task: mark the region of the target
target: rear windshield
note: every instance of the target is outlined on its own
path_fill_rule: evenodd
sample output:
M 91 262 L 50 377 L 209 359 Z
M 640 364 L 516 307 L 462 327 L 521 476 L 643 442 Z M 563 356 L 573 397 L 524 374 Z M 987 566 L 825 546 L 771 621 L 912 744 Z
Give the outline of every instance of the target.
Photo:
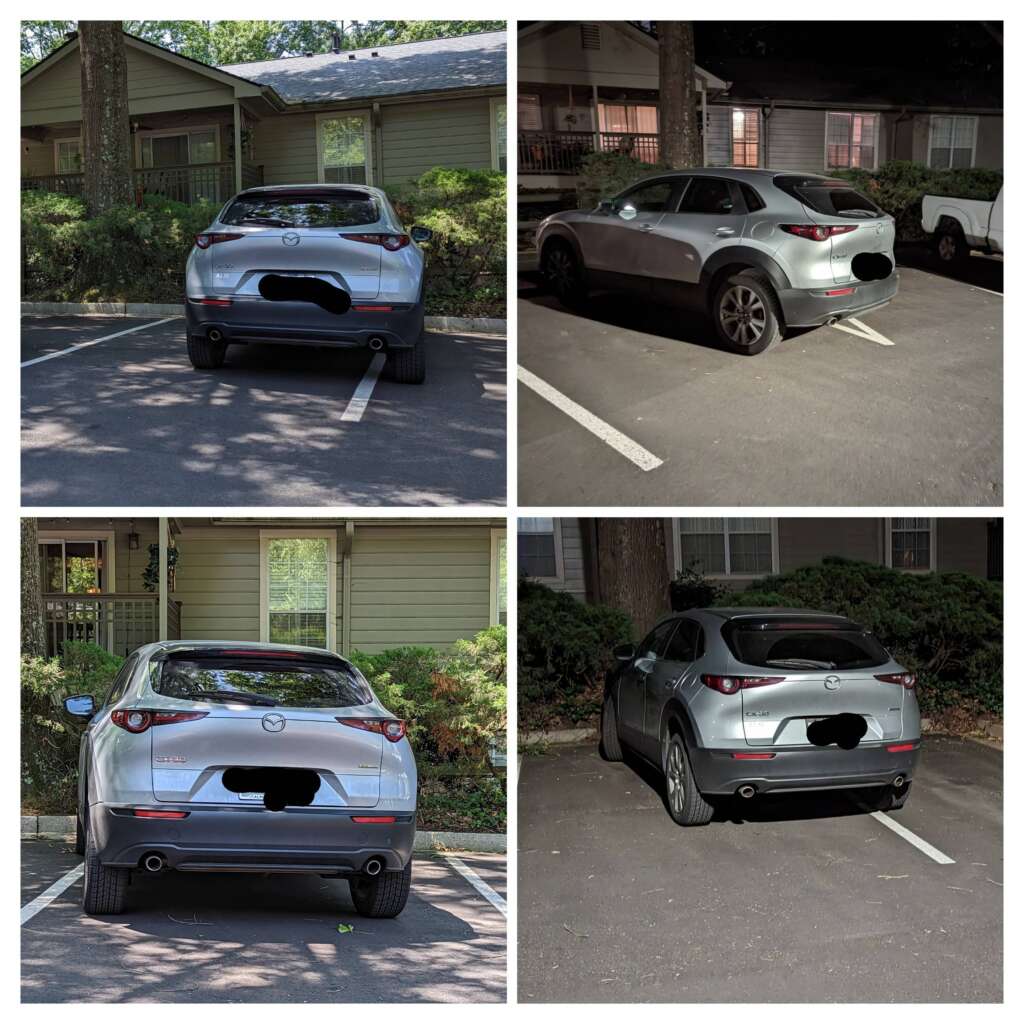
M 779 668 L 787 671 L 853 669 L 876 667 L 888 663 L 889 655 L 873 635 L 857 627 L 835 628 L 794 621 L 777 623 L 727 623 L 722 633 L 734 657 L 744 664 L 767 668 Z
M 776 186 L 812 210 L 823 215 L 862 219 L 875 219 L 884 216 L 884 212 L 870 199 L 850 186 L 847 182 L 837 180 L 806 178 L 795 176 L 784 176 L 773 179 Z
M 221 223 L 232 225 L 261 224 L 280 227 L 351 227 L 376 223 L 380 218 L 380 209 L 376 199 L 363 193 L 354 192 L 328 195 L 241 196 L 233 201 L 221 218 Z
M 355 667 L 340 661 L 305 661 L 300 658 L 256 656 L 250 658 L 191 655 L 156 661 L 151 679 L 152 688 L 158 694 L 177 699 L 266 706 L 317 708 L 353 707 L 369 703 L 373 697 L 368 685 Z

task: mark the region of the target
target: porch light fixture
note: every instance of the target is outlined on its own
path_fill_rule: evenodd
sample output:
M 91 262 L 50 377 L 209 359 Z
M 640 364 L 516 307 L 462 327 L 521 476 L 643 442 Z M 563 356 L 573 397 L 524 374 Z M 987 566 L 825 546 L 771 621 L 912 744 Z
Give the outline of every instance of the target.
M 128 535 L 128 546 L 129 550 L 139 550 L 139 534 L 133 530 Z

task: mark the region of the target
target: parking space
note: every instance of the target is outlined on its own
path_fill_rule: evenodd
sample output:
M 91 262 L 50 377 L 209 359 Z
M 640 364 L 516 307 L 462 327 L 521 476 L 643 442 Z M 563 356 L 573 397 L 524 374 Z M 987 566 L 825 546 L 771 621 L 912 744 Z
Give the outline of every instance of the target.
M 22 926 L 22 999 L 26 1002 L 406 1002 L 410 1001 L 503 1002 L 506 989 L 506 932 L 504 915 L 443 856 L 423 856 L 414 860 L 412 892 L 404 912 L 395 920 L 371 920 L 358 916 L 352 908 L 347 882 L 306 876 L 194 875 L 173 872 L 158 876 L 133 876 L 127 913 L 117 917 L 86 917 L 82 912 L 80 879 Z M 80 862 L 66 843 L 37 840 L 22 842 L 23 906 Z M 504 895 L 505 858 L 497 855 L 458 854 L 460 865 Z M 339 934 L 338 924 L 352 925 L 353 932 Z
M 388 379 L 369 352 L 274 346 L 232 346 L 222 370 L 198 372 L 188 363 L 181 318 L 133 321 L 114 317 L 28 317 L 22 322 L 23 500 L 25 505 L 96 506 L 124 504 L 164 506 L 303 505 L 403 505 L 503 504 L 505 496 L 505 338 L 427 332 L 428 380 L 423 386 L 400 385 Z
M 744 802 L 727 800 L 708 827 L 685 829 L 675 826 L 664 807 L 661 776 L 640 764 L 611 764 L 601 761 L 594 746 L 561 748 L 524 759 L 519 790 L 518 930 L 530 940 L 519 944 L 518 995 L 522 1002 L 999 1002 L 1002 997 L 1002 753 L 968 741 L 934 736 L 926 741 L 911 797 L 903 811 L 871 815 L 850 796 L 805 794 Z M 941 863 L 886 822 L 931 845 L 953 863 Z
M 891 305 L 859 318 L 793 336 L 765 356 L 743 357 L 724 352 L 706 319 L 608 294 L 594 294 L 582 314 L 565 310 L 531 278 L 521 290 L 519 305 L 519 503 L 526 506 L 568 505 L 999 505 L 1002 501 L 1002 296 L 993 288 L 943 277 L 916 266 L 903 266 L 900 293 Z

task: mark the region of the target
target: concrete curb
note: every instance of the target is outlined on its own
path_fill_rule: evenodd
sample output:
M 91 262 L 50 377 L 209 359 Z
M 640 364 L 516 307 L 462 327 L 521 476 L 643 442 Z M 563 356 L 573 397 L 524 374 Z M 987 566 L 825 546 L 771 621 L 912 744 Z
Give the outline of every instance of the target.
M 521 746 L 540 744 L 571 744 L 594 739 L 597 735 L 597 727 L 592 727 L 520 733 L 519 742 Z
M 21 316 L 62 315 L 118 316 L 130 317 L 168 316 L 184 316 L 184 307 L 180 304 L 133 303 L 99 302 L 95 303 L 21 302 Z M 455 333 L 466 332 L 504 335 L 508 332 L 506 319 L 441 316 L 426 316 L 424 325 L 429 329 Z
M 505 834 L 417 831 L 413 849 L 418 852 L 439 851 L 457 851 L 491 853 L 507 853 L 507 838 Z M 26 816 L 21 817 L 21 838 L 63 838 L 75 834 L 75 816 Z

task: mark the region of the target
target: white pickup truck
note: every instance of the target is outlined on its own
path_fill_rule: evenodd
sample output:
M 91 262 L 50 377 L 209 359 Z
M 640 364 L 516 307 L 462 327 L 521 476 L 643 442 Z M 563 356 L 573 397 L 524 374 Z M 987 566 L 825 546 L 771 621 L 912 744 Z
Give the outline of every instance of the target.
M 1001 188 L 994 202 L 988 202 L 947 197 L 926 195 L 922 203 L 922 227 L 933 241 L 938 258 L 944 263 L 953 264 L 966 259 L 973 249 L 990 254 L 1001 254 L 1003 250 L 1003 192 Z

